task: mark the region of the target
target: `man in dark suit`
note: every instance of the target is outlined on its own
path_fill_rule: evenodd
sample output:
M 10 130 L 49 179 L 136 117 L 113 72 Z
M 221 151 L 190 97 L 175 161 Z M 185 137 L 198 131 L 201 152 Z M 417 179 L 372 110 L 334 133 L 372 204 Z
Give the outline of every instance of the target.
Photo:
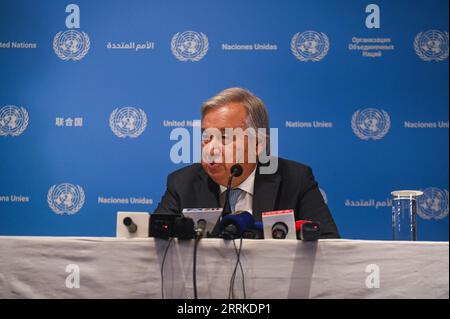
M 226 187 L 231 167 L 238 162 L 243 168 L 242 175 L 233 179 L 230 195 L 231 212 L 248 211 L 252 213 L 256 221 L 262 221 L 261 213 L 267 211 L 294 209 L 296 221 L 301 219 L 321 222 L 321 238 L 339 238 L 339 233 L 328 208 L 321 194 L 310 167 L 285 159 L 266 156 L 270 136 L 267 132 L 269 125 L 267 111 L 262 101 L 250 92 L 241 88 L 230 88 L 221 92 L 204 103 L 202 107 L 202 162 L 173 172 L 167 179 L 167 190 L 154 213 L 171 212 L 179 215 L 184 208 L 204 208 L 223 207 Z M 234 131 L 245 130 L 250 134 L 234 134 Z

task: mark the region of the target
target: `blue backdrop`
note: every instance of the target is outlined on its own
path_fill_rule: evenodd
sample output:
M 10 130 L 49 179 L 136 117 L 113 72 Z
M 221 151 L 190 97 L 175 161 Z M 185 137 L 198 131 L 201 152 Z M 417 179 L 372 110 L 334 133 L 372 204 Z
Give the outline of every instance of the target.
M 278 128 L 280 156 L 311 165 L 343 238 L 391 239 L 390 191 L 401 189 L 420 189 L 426 193 L 418 203 L 418 240 L 448 240 L 449 123 L 448 66 L 448 0 L 346 1 L 317 0 L 293 1 L 178 0 L 164 1 L 34 1 L 0 0 L 0 235 L 115 236 L 116 211 L 153 211 L 164 192 L 167 173 L 189 164 L 172 162 L 169 151 L 177 141 L 170 140 L 170 133 L 176 126 L 192 130 L 190 121 L 198 119 L 201 103 L 224 88 L 238 86 L 247 88 L 263 99 L 268 107 L 272 127 Z

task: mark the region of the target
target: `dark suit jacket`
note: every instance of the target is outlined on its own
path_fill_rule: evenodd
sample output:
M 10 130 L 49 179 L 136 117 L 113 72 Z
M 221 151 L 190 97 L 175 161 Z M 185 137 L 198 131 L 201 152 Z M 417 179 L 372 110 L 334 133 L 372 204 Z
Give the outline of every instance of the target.
M 321 238 L 339 238 L 339 233 L 328 208 L 320 192 L 310 167 L 302 164 L 280 158 L 278 158 L 278 170 L 273 174 L 259 174 L 259 166 L 257 168 L 255 176 L 253 200 L 253 215 L 256 221 L 262 221 L 261 213 L 267 211 L 294 209 L 296 220 L 303 220 L 319 221 L 321 225 Z M 167 179 L 167 189 L 154 213 L 170 212 L 181 214 L 183 208 L 210 208 L 221 207 L 219 199 L 220 188 L 204 171 L 201 164 L 197 163 L 171 173 Z

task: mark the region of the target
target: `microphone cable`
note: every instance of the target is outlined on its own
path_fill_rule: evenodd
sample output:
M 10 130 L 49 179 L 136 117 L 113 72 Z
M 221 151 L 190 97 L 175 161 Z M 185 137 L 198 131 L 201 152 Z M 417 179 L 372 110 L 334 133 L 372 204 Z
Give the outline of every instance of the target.
M 196 276 L 197 270 L 197 250 L 199 242 L 200 242 L 201 236 L 197 236 L 196 235 L 194 244 L 193 263 L 193 281 L 194 295 L 194 299 L 198 299 L 197 286 L 197 280 Z
M 241 272 L 241 277 L 243 289 L 243 293 L 244 299 L 247 299 L 246 296 L 245 280 L 245 276 L 241 261 L 240 260 L 240 256 L 242 244 L 242 236 L 241 238 L 241 242 L 240 247 L 238 252 L 236 245 L 234 241 L 233 242 L 237 256 L 239 259 L 239 264 Z M 233 299 L 234 297 L 234 280 L 233 282 Z
M 167 253 L 172 242 L 174 238 L 170 238 L 166 246 L 161 266 L 161 293 L 162 299 L 165 299 L 164 294 L 164 266 L 167 254 Z
M 202 219 L 197 222 L 197 229 L 195 230 L 194 243 L 193 264 L 193 281 L 194 295 L 194 299 L 198 299 L 197 286 L 197 276 L 196 278 L 197 270 L 197 256 L 198 244 L 205 234 L 207 230 L 206 229 L 207 222 Z
M 237 270 L 238 264 L 240 267 L 242 278 L 242 283 L 243 289 L 244 299 L 246 299 L 245 279 L 245 275 L 243 269 L 240 259 L 240 255 L 242 250 L 243 237 L 241 235 L 240 240 L 239 250 L 236 246 L 235 240 L 233 238 L 233 243 L 237 258 L 236 264 L 232 275 L 230 281 L 229 291 L 228 295 L 228 299 L 233 299 L 235 298 L 234 291 L 234 287 Z

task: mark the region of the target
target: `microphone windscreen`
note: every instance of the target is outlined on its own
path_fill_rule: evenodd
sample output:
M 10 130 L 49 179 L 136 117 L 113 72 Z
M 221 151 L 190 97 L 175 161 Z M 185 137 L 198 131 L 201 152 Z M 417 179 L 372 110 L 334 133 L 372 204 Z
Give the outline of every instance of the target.
M 306 223 L 310 223 L 313 221 L 305 220 L 299 220 L 295 222 L 296 231 L 297 233 L 301 231 L 302 225 Z
M 239 164 L 235 164 L 231 167 L 230 172 L 230 174 L 234 176 L 234 177 L 238 177 L 242 175 L 243 171 L 243 167 Z
M 230 214 L 224 217 L 221 222 L 220 225 L 220 231 L 223 232 L 227 226 L 232 225 L 236 227 L 237 235 L 240 235 L 239 236 L 245 231 L 249 229 L 253 229 L 255 224 L 253 216 L 248 212 L 241 212 L 243 213 L 235 214 Z
M 254 225 L 254 229 L 257 230 L 263 230 L 263 222 L 259 221 L 255 221 Z

